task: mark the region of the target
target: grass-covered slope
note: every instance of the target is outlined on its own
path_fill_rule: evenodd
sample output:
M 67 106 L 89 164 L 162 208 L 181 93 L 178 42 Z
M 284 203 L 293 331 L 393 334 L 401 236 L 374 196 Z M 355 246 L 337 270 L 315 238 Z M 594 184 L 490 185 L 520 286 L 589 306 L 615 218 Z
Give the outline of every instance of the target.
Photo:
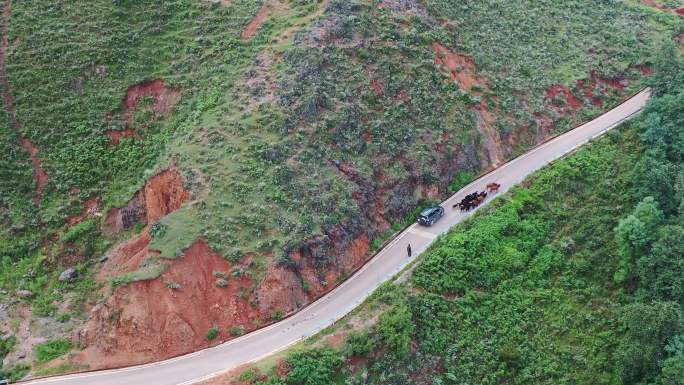
M 374 327 L 351 331 L 339 326 L 333 332 L 348 336 L 345 344 L 299 351 L 278 365 L 278 374 L 268 378 L 251 376 L 259 384 L 575 384 L 684 384 L 684 266 L 681 259 L 684 240 L 682 209 L 684 165 L 684 124 L 682 112 L 684 62 L 674 56 L 674 50 L 666 50 L 661 57 L 654 80 L 656 96 L 640 117 L 576 153 L 541 170 L 459 228 L 450 232 L 427 251 L 408 283 L 389 284 L 380 289 L 359 312 L 380 317 Z
M 164 272 L 194 244 L 200 250 L 205 245 L 229 262 L 227 293 L 239 293 L 239 314 L 251 314 L 246 322 L 223 316 L 220 339 L 229 338 L 229 327 L 249 329 L 273 320 L 267 315 L 293 311 L 335 285 L 361 263 L 419 205 L 444 197 L 455 185 L 557 133 L 598 114 L 640 86 L 653 61 L 654 46 L 681 33 L 681 18 L 674 12 L 633 1 L 496 1 L 460 2 L 425 0 L 329 0 L 250 0 L 94 1 L 88 2 L 3 1 L 0 118 L 0 244 L 0 302 L 11 310 L 0 312 L 0 331 L 18 336 L 11 362 L 26 350 L 31 360 L 33 333 L 52 340 L 77 335 L 95 302 L 106 300 L 128 283 L 166 279 Z M 94 340 L 130 322 L 104 316 Z M 49 326 L 21 334 L 17 325 L 35 317 Z M 76 278 L 58 281 L 59 274 L 69 267 L 76 268 Z M 274 299 L 277 292 L 288 292 L 290 297 Z

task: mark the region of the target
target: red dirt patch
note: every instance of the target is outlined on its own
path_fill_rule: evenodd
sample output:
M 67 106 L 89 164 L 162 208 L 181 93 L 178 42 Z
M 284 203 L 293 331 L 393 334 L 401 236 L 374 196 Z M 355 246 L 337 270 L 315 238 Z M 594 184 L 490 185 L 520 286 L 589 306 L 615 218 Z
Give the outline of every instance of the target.
M 150 96 L 154 98 L 154 103 L 151 108 L 156 117 L 169 115 L 173 107 L 180 99 L 181 95 L 180 90 L 176 89 L 167 88 L 162 79 L 156 79 L 151 81 L 140 83 L 129 87 L 126 92 L 123 103 L 125 108 L 124 119 L 130 122 L 133 117 L 133 113 L 141 97 Z
M 247 299 L 239 295 L 240 290 L 251 290 L 252 280 L 245 276 L 238 278 L 230 277 L 231 265 L 218 254 L 212 251 L 206 242 L 198 241 L 185 251 L 184 256 L 170 262 L 165 272 L 157 279 L 133 282 L 117 289 L 106 302 L 95 307 L 86 326 L 80 334 L 80 341 L 86 348 L 83 355 L 76 357 L 77 361 L 90 363 L 92 369 L 97 369 L 142 363 L 187 353 L 210 345 L 205 338 L 206 333 L 214 324 L 220 328 L 220 334 L 216 341 L 222 341 L 230 338 L 227 331 L 233 326 L 242 325 L 247 331 L 256 328 L 254 322 L 259 318 L 258 311 L 251 306 Z M 228 282 L 227 287 L 218 287 L 216 273 L 224 274 Z M 171 283 L 179 284 L 181 288 L 171 289 L 166 286 Z
M 370 84 L 371 89 L 375 92 L 376 96 L 380 97 L 383 93 L 384 87 L 379 82 L 377 79 L 373 79 Z
M 450 52 L 447 48 L 436 42 L 432 44 L 432 49 L 436 55 L 434 61 L 435 65 L 441 65 L 447 70 L 453 80 L 457 81 L 462 89 L 467 90 L 471 90 L 473 86 L 486 84 L 486 80 L 483 78 L 475 74 L 475 65 L 473 59 L 467 55 L 454 53 Z
M 135 271 L 143 260 L 147 257 L 153 254 L 148 247 L 151 240 L 150 233 L 146 230 L 140 234 L 130 239 L 115 247 L 106 254 L 107 260 L 104 265 L 97 274 L 98 281 L 105 281 L 125 273 Z
M 595 106 L 599 106 L 603 105 L 603 100 L 595 93 L 597 90 L 601 93 L 601 88 L 609 87 L 619 91 L 619 92 L 623 92 L 626 86 L 624 82 L 628 81 L 622 77 L 610 79 L 599 76 L 597 72 L 594 70 L 590 72 L 589 82 L 585 79 L 576 81 L 576 88 L 581 94 Z M 652 71 L 648 65 L 641 65 L 636 67 L 635 67 L 645 75 L 650 75 Z
M 642 0 L 642 3 L 649 6 L 660 10 L 672 12 L 680 16 L 684 16 L 684 8 L 679 8 L 675 9 L 669 8 L 665 5 L 654 0 Z
M 122 207 L 111 209 L 107 214 L 104 227 L 105 232 L 114 233 L 131 227 L 136 223 L 143 220 L 150 224 L 178 209 L 189 197 L 189 192 L 183 188 L 182 176 L 174 166 L 161 172 L 148 180 L 142 189 L 138 191 L 134 197 Z
M 495 126 L 496 116 L 489 110 L 483 101 L 473 108 L 476 116 L 476 122 L 478 129 L 485 137 L 485 147 L 490 165 L 495 166 L 502 162 L 504 155 L 504 151 L 501 140 L 501 137 L 497 131 Z
M 562 95 L 565 97 L 567 105 L 573 110 L 579 109 L 582 105 L 581 101 L 578 100 L 566 86 L 558 84 L 550 87 L 547 91 L 546 96 L 549 99 L 553 101 L 560 95 Z
M 258 310 L 262 318 L 268 319 L 272 311 L 280 310 L 289 314 L 307 302 L 306 295 L 303 290 L 299 278 L 293 270 L 283 268 L 272 264 L 269 268 L 263 281 L 259 283 L 256 295 L 258 299 Z
M 114 147 L 120 144 L 120 138 L 125 137 L 132 137 L 139 138 L 139 136 L 134 129 L 127 129 L 123 130 L 108 130 L 104 133 L 109 137 L 110 141 L 110 146 Z
M 658 9 L 666 9 L 665 5 L 659 3 L 653 0 L 643 0 L 642 2 L 647 5 Z
M 268 3 L 269 2 L 265 2 L 251 21 L 247 25 L 244 29 L 242 33 L 242 38 L 246 40 L 251 38 L 255 34 L 258 29 L 267 19 L 269 15 L 270 11 L 270 7 Z
M 397 94 L 393 99 L 393 104 L 396 105 L 401 101 L 402 102 L 407 103 L 411 100 L 409 95 L 408 94 L 405 90 L 400 90 Z
M 145 203 L 148 223 L 154 222 L 166 215 L 178 209 L 189 197 L 189 192 L 184 189 L 181 174 L 175 168 L 163 171 L 152 178 L 147 182 L 144 188 Z
M 643 64 L 636 67 L 638 69 L 643 73 L 641 74 L 648 76 L 652 75 L 653 71 L 651 67 L 645 64 Z
M 36 183 L 36 188 L 34 196 L 34 201 L 36 205 L 40 204 L 43 192 L 48 179 L 48 175 L 41 167 L 41 162 L 37 155 L 38 151 L 37 147 L 27 138 L 21 132 L 22 125 L 17 118 L 16 110 L 12 93 L 6 69 L 6 62 L 7 50 L 11 45 L 8 34 L 11 11 L 11 0 L 6 0 L 3 8 L 2 31 L 2 40 L 0 46 L 0 75 L 2 87 L 2 94 L 7 114 L 11 123 L 14 128 L 16 133 L 20 140 L 21 146 L 29 155 L 34 171 L 34 176 Z

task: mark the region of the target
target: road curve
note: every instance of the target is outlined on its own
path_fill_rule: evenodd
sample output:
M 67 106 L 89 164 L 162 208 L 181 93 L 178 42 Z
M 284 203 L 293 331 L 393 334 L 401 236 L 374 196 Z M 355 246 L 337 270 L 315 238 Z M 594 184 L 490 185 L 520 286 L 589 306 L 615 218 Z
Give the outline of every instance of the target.
M 488 183 L 497 182 L 502 185 L 499 195 L 538 169 L 608 131 L 641 111 L 650 97 L 650 92 L 647 88 L 620 105 L 587 123 L 544 143 L 476 180 L 447 199 L 442 205 L 445 209 L 445 216 L 433 226 L 428 228 L 414 224 L 407 228 L 379 252 L 357 272 L 329 293 L 292 316 L 272 325 L 214 347 L 161 362 L 125 368 L 47 378 L 30 381 L 25 384 L 86 385 L 187 385 L 218 375 L 241 365 L 255 361 L 284 349 L 332 324 L 353 309 L 369 296 L 371 292 L 406 266 L 416 256 L 423 251 L 440 235 L 472 213 L 463 213 L 451 207 L 466 194 L 476 190 L 483 190 Z M 406 246 L 410 243 L 413 250 L 413 258 L 407 258 Z

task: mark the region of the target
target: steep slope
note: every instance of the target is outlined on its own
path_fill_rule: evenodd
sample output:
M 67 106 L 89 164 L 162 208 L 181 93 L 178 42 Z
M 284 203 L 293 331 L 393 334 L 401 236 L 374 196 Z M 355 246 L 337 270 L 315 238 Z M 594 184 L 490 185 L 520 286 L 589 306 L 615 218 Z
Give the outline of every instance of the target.
M 650 53 L 658 40 L 675 37 L 681 17 L 642 4 L 620 3 L 486 1 L 463 5 L 440 1 L 246 1 L 94 1 L 91 7 L 37 0 L 30 2 L 5 2 L 2 53 L 4 125 L 0 143 L 9 156 L 3 160 L 0 211 L 1 301 L 12 311 L 0 314 L 1 332 L 18 335 L 10 325 L 38 320 L 49 326 L 22 333 L 20 348 L 9 355 L 11 364 L 29 361 L 36 343 L 67 337 L 82 351 L 37 370 L 63 370 L 108 367 L 163 358 L 197 349 L 277 320 L 328 291 L 354 270 L 420 206 L 446 195 L 455 178 L 460 182 L 594 115 L 634 91 L 650 70 Z M 179 319 L 180 309 L 197 314 L 215 314 L 207 319 Z M 147 336 L 138 344 L 137 333 Z

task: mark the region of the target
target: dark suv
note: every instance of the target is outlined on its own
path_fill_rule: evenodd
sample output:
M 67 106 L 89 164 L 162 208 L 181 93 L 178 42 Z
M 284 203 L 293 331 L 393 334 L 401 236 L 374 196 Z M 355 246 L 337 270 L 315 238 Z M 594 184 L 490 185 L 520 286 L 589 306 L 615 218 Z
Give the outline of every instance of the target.
M 417 220 L 419 224 L 426 226 L 431 226 L 444 215 L 444 209 L 440 206 L 432 206 L 422 211 L 419 215 Z

